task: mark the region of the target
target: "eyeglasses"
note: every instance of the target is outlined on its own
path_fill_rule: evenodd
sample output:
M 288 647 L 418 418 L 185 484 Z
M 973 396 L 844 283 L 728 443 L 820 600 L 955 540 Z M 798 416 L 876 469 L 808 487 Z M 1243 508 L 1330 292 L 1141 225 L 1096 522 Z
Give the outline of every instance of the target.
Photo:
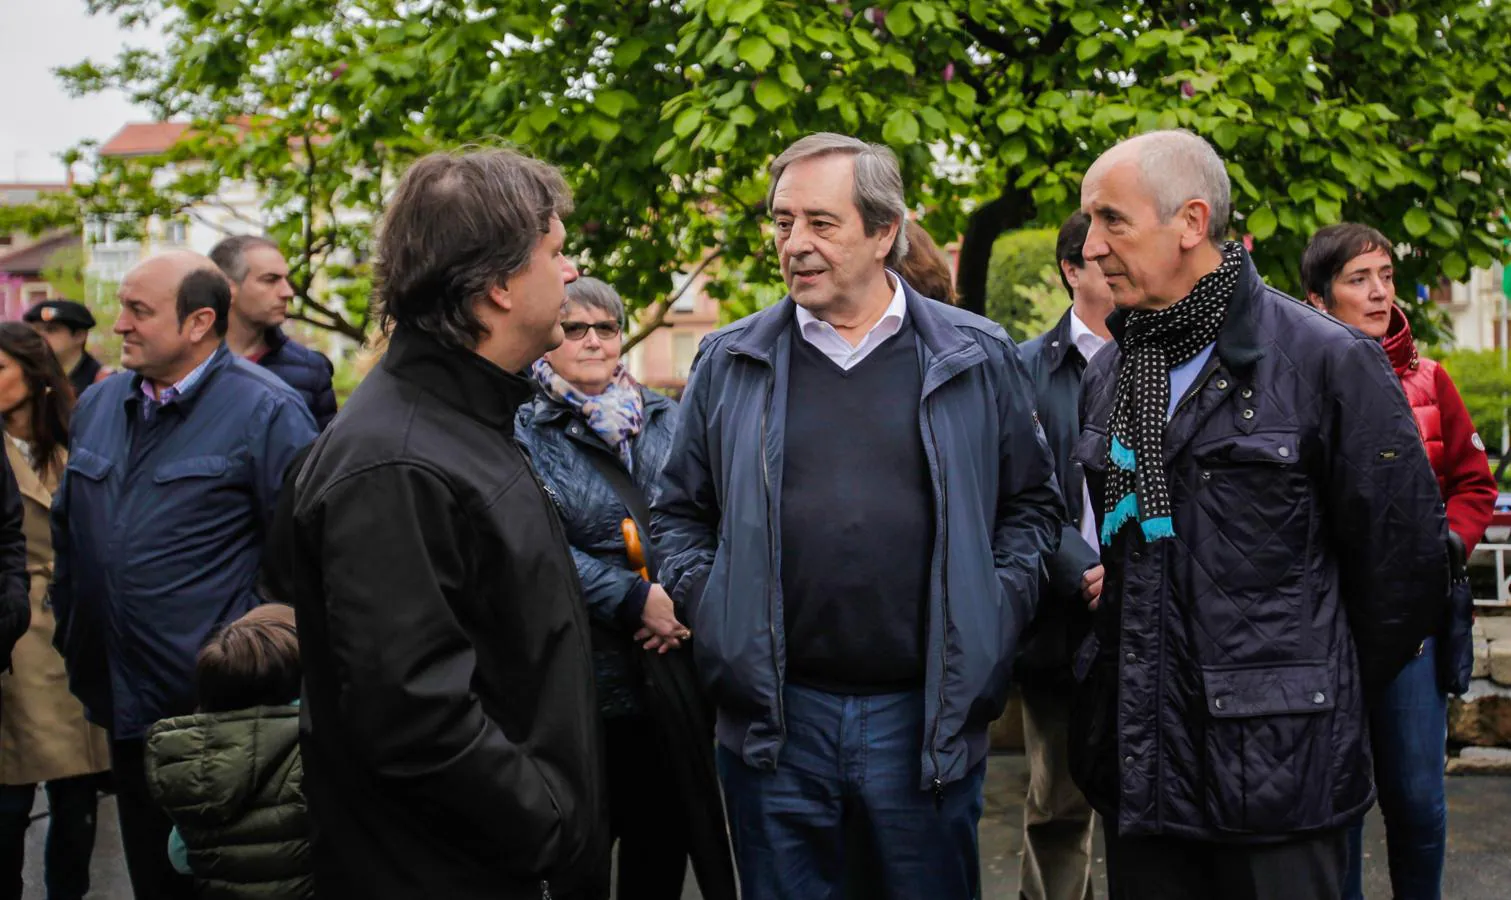
M 571 321 L 562 323 L 565 339 L 569 341 L 575 341 L 583 339 L 591 327 L 601 341 L 608 341 L 618 336 L 621 332 L 621 325 L 616 321 L 604 321 L 593 323 Z

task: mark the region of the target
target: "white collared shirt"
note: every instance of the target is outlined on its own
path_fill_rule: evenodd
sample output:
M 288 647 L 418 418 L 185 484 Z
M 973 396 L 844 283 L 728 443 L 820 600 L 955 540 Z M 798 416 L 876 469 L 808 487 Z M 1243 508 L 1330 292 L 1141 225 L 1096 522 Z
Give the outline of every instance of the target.
M 802 338 L 823 353 L 842 369 L 848 371 L 867 357 L 881 344 L 901 330 L 906 314 L 906 302 L 901 279 L 887 269 L 887 275 L 894 288 L 893 297 L 882 317 L 857 345 L 852 345 L 832 325 L 819 319 L 811 312 L 799 305 L 796 310 L 796 319 Z
M 1072 309 L 1070 317 L 1070 328 L 1072 340 L 1078 350 L 1088 363 L 1110 341 L 1093 332 Z M 1083 509 L 1079 530 L 1081 535 L 1093 549 L 1100 549 L 1095 516 L 1088 485 L 1083 481 Z

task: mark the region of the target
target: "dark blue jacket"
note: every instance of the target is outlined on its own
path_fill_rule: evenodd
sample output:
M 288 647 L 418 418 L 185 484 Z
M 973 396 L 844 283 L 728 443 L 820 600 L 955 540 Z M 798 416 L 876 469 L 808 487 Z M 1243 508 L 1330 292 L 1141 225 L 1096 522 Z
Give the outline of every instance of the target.
M 1014 673 L 1024 688 L 1063 689 L 1069 686 L 1072 653 L 1090 626 L 1090 613 L 1081 594 L 1081 580 L 1086 570 L 1098 564 L 1100 555 L 1080 534 L 1083 503 L 1084 472 L 1071 458 L 1080 431 L 1079 404 L 1082 376 L 1087 363 L 1075 345 L 1070 326 L 1071 314 L 1068 310 L 1051 330 L 1026 342 L 1022 347 L 1023 362 L 1034 384 L 1036 408 L 1055 462 L 1058 482 L 1068 512 L 1062 525 L 1058 551 L 1046 559 L 1041 601 L 1031 627 L 1025 632 Z
M 333 365 L 324 355 L 289 338 L 280 328 L 274 327 L 265 332 L 264 339 L 270 349 L 257 363 L 271 371 L 295 390 L 304 401 L 315 419 L 318 428 L 323 431 L 337 413 L 337 402 L 332 383 Z
M 52 525 L 56 558 L 51 598 L 56 619 L 55 644 L 66 660 L 71 690 L 81 701 L 90 720 L 110 730 L 116 739 L 140 738 L 157 719 L 191 713 L 195 708 L 193 677 L 196 656 L 212 630 L 258 604 L 255 590 L 265 537 L 287 464 L 318 433 L 306 407 L 287 385 L 259 367 L 238 358 L 223 345 L 216 350 L 200 380 L 144 423 L 140 375 L 120 372 L 88 390 L 74 414 L 69 462 L 54 501 Z
M 1062 509 L 1048 448 L 1033 413 L 1032 388 L 1016 347 L 1000 326 L 972 314 L 922 297 L 907 287 L 907 313 L 915 328 L 923 385 L 918 415 L 934 492 L 935 529 L 926 625 L 925 729 L 921 749 L 923 788 L 960 780 L 986 753 L 986 727 L 1004 708 L 1018 633 L 1034 614 L 1043 557 L 1055 551 Z M 786 401 L 795 305 L 790 298 L 705 338 L 682 403 L 682 417 L 654 507 L 653 532 L 662 582 L 690 611 L 696 659 L 719 710 L 718 739 L 751 766 L 773 770 L 785 738 L 782 698 L 785 667 L 780 561 L 780 509 Z
M 630 514 L 616 492 L 586 456 L 595 453 L 620 466 L 619 454 L 608 447 L 569 406 L 542 395 L 520 409 L 517 434 L 531 457 L 532 465 L 556 501 L 582 585 L 583 597 L 596 624 L 630 638 L 641 626 L 639 611 L 644 606 L 626 600 L 644 582 L 629 566 L 621 524 Z M 644 426 L 633 442 L 634 468 L 632 478 L 649 503 L 669 452 L 678 415 L 675 402 L 643 387 Z M 631 662 L 620 649 L 594 645 L 595 675 L 598 685 L 600 709 L 608 716 L 640 711 L 632 680 Z
M 1091 802 L 1124 836 L 1159 835 L 1227 842 L 1262 842 L 1357 822 L 1373 798 L 1365 709 L 1365 690 L 1386 685 L 1443 618 L 1449 585 L 1443 501 L 1400 384 L 1378 342 L 1264 285 L 1247 260 L 1212 354 L 1167 425 L 1164 444 L 1175 537 L 1146 544 L 1136 528 L 1123 528 L 1101 554 L 1108 571 L 1093 631 L 1077 654 L 1069 739 L 1073 775 Z M 1118 382 L 1119 348 L 1111 345 L 1093 359 L 1083 383 L 1083 431 L 1074 456 L 1085 467 L 1099 521 L 1105 514 L 1108 420 Z M 1115 339 L 1121 336 L 1123 313 L 1108 320 Z

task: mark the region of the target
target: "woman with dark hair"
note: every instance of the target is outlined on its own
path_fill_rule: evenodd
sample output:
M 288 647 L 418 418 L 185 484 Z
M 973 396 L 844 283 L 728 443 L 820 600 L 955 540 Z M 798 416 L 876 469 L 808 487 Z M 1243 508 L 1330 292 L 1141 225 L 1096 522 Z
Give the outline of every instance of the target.
M 923 296 L 952 305 L 956 303 L 950 259 L 934 242 L 926 230 L 916 222 L 910 220 L 906 226 L 908 249 L 897 271 L 907 283 Z
M 14 645 L 12 671 L 0 676 L 0 870 L 0 898 L 21 898 L 25 840 L 37 783 L 45 783 L 50 814 L 45 849 L 45 881 L 48 900 L 83 897 L 89 888 L 89 866 L 95 840 L 98 775 L 110 767 L 105 731 L 85 721 L 82 705 L 68 691 L 63 660 L 53 646 L 54 619 L 47 596 L 54 561 L 49 516 L 52 497 L 66 464 L 70 416 L 74 400 L 71 384 L 44 338 L 23 323 L 0 323 L 0 408 L 6 436 L 5 451 L 22 497 L 31 607 L 29 631 Z

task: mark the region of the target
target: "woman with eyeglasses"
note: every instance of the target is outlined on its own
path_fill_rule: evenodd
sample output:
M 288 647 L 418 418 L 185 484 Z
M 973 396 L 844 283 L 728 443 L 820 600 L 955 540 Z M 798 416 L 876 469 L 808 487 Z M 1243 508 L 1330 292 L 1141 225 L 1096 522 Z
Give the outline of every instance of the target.
M 568 285 L 563 314 L 564 343 L 533 365 L 540 392 L 536 400 L 521 409 L 518 431 L 536 470 L 556 500 L 593 622 L 593 651 L 600 712 L 603 719 L 608 763 L 611 837 L 618 842 L 617 896 L 652 900 L 675 900 L 682 895 L 688 840 L 684 805 L 673 796 L 676 780 L 665 738 L 648 712 L 639 655 L 647 651 L 666 654 L 689 636 L 663 587 L 642 576 L 626 542 L 624 521 L 632 515 L 621 495 L 622 489 L 639 489 L 647 506 L 670 447 L 678 413 L 673 401 L 643 387 L 629 375 L 621 358 L 624 306 L 616 290 L 599 279 L 583 277 Z M 621 477 L 604 473 L 608 465 Z

